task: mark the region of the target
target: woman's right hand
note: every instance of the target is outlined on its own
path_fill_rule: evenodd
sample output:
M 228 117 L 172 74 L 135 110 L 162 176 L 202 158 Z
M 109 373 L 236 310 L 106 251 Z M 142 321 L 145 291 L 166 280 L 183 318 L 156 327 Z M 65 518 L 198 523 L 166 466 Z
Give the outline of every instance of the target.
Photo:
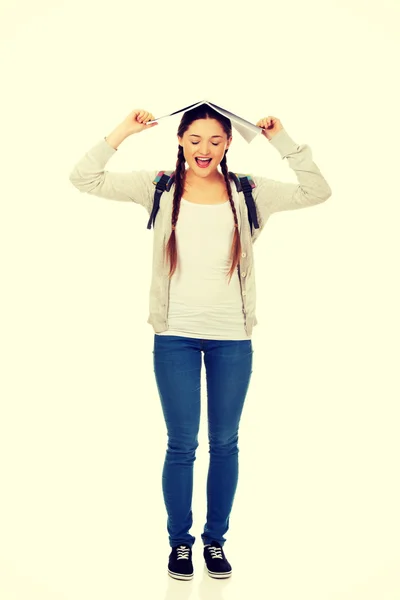
M 147 121 L 155 120 L 153 114 L 143 109 L 135 109 L 123 120 L 122 125 L 129 135 L 131 134 L 138 133 L 146 129 L 150 129 L 154 126 L 158 125 L 158 121 L 146 126 Z

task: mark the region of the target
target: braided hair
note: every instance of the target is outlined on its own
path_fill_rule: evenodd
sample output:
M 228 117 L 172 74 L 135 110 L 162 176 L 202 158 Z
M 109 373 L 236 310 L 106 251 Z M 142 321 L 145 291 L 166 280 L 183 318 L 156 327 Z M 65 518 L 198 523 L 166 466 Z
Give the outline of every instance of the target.
M 175 229 L 179 214 L 181 199 L 185 184 L 186 173 L 183 147 L 179 145 L 178 155 L 176 164 L 175 175 L 175 186 L 173 199 L 172 220 L 172 231 L 166 247 L 166 255 L 170 263 L 170 269 L 169 278 L 171 278 L 175 271 L 177 266 L 177 250 Z M 207 105 L 203 104 L 196 108 L 185 112 L 181 120 L 178 130 L 178 136 L 182 138 L 184 133 L 194 121 L 198 119 L 211 118 L 218 120 L 222 126 L 228 138 L 232 135 L 231 121 Z M 232 262 L 229 274 L 229 284 L 233 274 L 240 260 L 241 251 L 241 247 L 236 208 L 233 200 L 226 157 L 226 150 L 223 158 L 220 163 L 233 215 L 234 225 L 234 235 L 231 250 L 231 258 Z

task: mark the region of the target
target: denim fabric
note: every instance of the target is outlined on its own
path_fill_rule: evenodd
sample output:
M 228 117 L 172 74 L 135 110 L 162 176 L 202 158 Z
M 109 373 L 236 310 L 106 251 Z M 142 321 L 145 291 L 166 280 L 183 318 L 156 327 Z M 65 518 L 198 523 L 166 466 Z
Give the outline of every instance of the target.
M 163 495 L 168 517 L 167 528 L 171 547 L 181 544 L 193 545 L 196 538 L 189 533 L 193 523 L 192 504 L 194 461 L 196 457 L 200 419 L 200 393 L 202 358 L 203 351 L 206 372 L 209 450 L 210 458 L 207 482 L 207 513 L 205 526 L 201 537 L 204 545 L 214 540 L 223 545 L 226 540 L 223 536 L 229 528 L 229 519 L 238 482 L 238 435 L 239 423 L 252 372 L 253 354 L 252 340 L 213 340 L 155 334 L 153 356 L 155 376 L 168 435 L 167 447 L 162 476 Z

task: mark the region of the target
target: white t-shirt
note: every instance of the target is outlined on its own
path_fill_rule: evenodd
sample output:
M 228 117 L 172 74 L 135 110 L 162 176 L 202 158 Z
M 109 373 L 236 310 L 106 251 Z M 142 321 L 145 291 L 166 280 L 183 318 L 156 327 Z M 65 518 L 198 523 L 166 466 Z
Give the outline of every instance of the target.
M 228 275 L 231 265 L 230 255 L 234 232 L 234 217 L 229 200 L 220 204 L 199 204 L 188 201 L 182 197 L 175 233 L 176 237 L 178 258 L 177 268 L 171 279 L 170 286 L 168 317 L 169 330 L 156 335 L 173 335 L 197 338 L 237 340 L 252 339 L 246 334 L 240 284 L 237 271 L 233 273 L 230 283 Z

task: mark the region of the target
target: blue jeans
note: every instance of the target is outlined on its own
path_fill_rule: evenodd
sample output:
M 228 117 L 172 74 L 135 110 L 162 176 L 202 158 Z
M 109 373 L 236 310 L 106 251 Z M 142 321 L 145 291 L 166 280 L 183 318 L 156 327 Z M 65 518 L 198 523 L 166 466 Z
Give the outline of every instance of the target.
M 203 350 L 207 384 L 208 430 L 210 460 L 207 481 L 207 514 L 205 527 L 201 537 L 204 545 L 216 540 L 223 546 L 226 540 L 223 536 L 229 528 L 229 519 L 238 482 L 238 433 L 239 423 L 252 372 L 253 350 L 251 340 L 213 340 L 154 334 L 154 371 L 168 435 L 168 442 L 162 476 L 163 495 L 168 517 L 167 528 L 171 547 L 182 544 L 193 545 L 196 538 L 189 533 L 193 523 L 192 504 L 194 461 L 197 447 L 200 421 L 200 390 L 202 359 L 201 354 Z

